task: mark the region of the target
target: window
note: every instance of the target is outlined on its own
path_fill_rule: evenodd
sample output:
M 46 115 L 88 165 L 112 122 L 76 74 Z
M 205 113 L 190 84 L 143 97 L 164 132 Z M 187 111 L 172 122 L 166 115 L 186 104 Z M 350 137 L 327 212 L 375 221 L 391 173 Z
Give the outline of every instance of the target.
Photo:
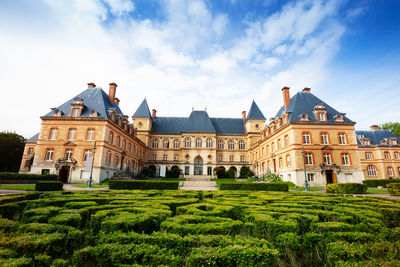
M 191 139 L 190 138 L 186 138 L 185 141 L 185 146 L 186 148 L 190 148 L 191 146 Z
M 303 144 L 311 144 L 310 133 L 303 133 Z
M 287 155 L 286 158 L 286 163 L 287 167 L 291 167 L 291 160 L 290 155 Z
M 400 157 L 399 152 L 394 152 L 394 155 L 396 160 L 400 159 Z
M 271 152 L 274 153 L 275 151 L 275 145 L 274 141 L 271 145 Z
M 281 141 L 279 138 L 277 142 L 278 148 L 278 150 L 281 150 L 282 149 L 281 145 Z
M 288 135 L 285 135 L 284 138 L 284 143 L 285 147 L 288 147 L 289 145 L 289 140 Z
M 228 143 L 228 149 L 233 150 L 234 148 L 234 141 L 233 140 L 229 140 Z
M 266 153 L 268 156 L 269 152 L 269 145 L 267 145 L 266 148 Z
M 126 151 L 126 142 L 127 141 L 123 140 L 122 145 L 122 150 L 125 151 Z
M 218 143 L 218 149 L 222 150 L 223 148 L 224 150 L 224 144 L 223 140 L 219 140 Z
M 245 156 L 240 156 L 240 162 L 245 162 Z
M 202 139 L 200 138 L 196 138 L 195 144 L 196 146 L 196 148 L 201 148 L 202 146 Z
M 392 139 L 391 142 L 392 140 L 392 145 L 397 145 L 398 141 L 397 143 L 397 139 Z
M 206 147 L 208 148 L 212 148 L 213 146 L 213 140 L 210 138 L 209 137 L 206 141 Z
M 185 175 L 189 175 L 190 166 L 189 168 L 189 166 L 185 166 Z
M 281 157 L 279 159 L 279 168 L 282 168 L 283 166 L 283 161 Z
M 116 167 L 118 166 L 119 159 L 117 155 L 114 156 L 114 161 L 113 166 Z
M 53 159 L 54 153 L 54 149 L 50 149 L 52 148 L 46 150 L 45 159 L 47 161 L 52 161 Z
M 230 162 L 233 162 L 234 161 L 234 157 L 232 156 L 230 156 L 229 159 Z
M 207 168 L 207 175 L 212 175 L 212 168 L 213 167 L 209 166 Z
M 175 139 L 174 142 L 174 149 L 179 149 L 180 147 L 180 143 L 179 139 Z
M 321 144 L 325 144 L 325 145 L 329 144 L 328 133 L 321 133 Z
M 384 155 L 385 159 L 390 159 L 390 155 L 389 152 L 384 152 Z
M 377 176 L 377 171 L 375 167 L 376 166 L 370 165 L 367 167 L 367 172 L 368 176 Z
M 178 155 L 174 155 L 174 161 L 178 161 Z
M 338 138 L 339 136 L 339 144 L 346 144 L 347 142 L 346 141 L 346 137 L 345 133 L 339 133 Z
M 131 148 L 132 149 L 131 143 L 128 143 L 128 152 L 132 153 L 131 152 Z
M 158 139 L 153 139 L 152 146 L 152 148 L 158 148 Z
M 72 157 L 72 153 L 73 153 L 72 149 L 67 149 L 66 148 L 65 153 L 64 159 L 66 160 L 70 160 Z
M 152 160 L 155 161 L 156 159 L 156 154 L 153 154 L 152 156 Z
M 312 153 L 305 153 L 305 161 L 306 165 L 313 165 L 313 157 Z
M 108 165 L 110 165 L 111 161 L 111 152 L 109 151 L 107 151 L 106 160 L 105 164 Z
M 90 141 L 93 140 L 94 140 L 94 136 L 95 130 L 93 129 L 88 129 L 86 135 L 86 140 Z
M 239 140 L 239 149 L 241 150 L 245 150 L 245 142 L 243 140 Z
M 328 165 L 331 165 L 332 161 L 331 163 L 331 154 L 327 153 L 324 153 L 323 155 L 324 163 Z
M 118 147 L 119 149 L 120 145 L 120 138 L 121 137 L 117 136 L 116 141 L 116 147 Z
M 345 165 L 350 165 L 350 157 L 348 153 L 343 153 L 341 156 L 342 160 L 342 164 Z
M 28 156 L 32 156 L 33 154 L 33 148 L 29 148 L 27 154 Z
M 89 149 L 85 149 L 84 151 L 83 158 L 83 162 L 86 162 L 87 160 L 91 155 L 91 150 Z
M 373 155 L 372 152 L 365 152 L 365 156 L 366 160 L 372 160 L 373 159 Z
M 389 177 L 390 176 L 394 176 L 394 171 L 392 167 L 388 167 L 387 169 Z
M 52 128 L 50 129 L 49 140 L 56 140 L 57 136 L 58 129 L 56 128 Z
M 307 181 L 310 182 L 314 182 L 315 181 L 314 178 L 314 174 L 310 173 L 308 173 L 307 176 Z
M 113 132 L 110 132 L 109 134 L 108 143 L 112 145 L 113 143 Z
M 168 149 L 169 147 L 169 140 L 165 138 L 164 140 L 163 138 L 163 147 L 164 149 Z
M 218 156 L 218 161 L 221 162 L 223 161 L 223 156 L 221 155 Z
M 264 156 L 265 155 L 265 151 L 263 146 L 261 155 Z
M 166 161 L 167 161 L 167 154 L 164 154 L 163 156 L 163 160 Z
M 319 113 L 319 121 L 326 121 L 326 117 L 324 113 Z
M 72 117 L 79 117 L 80 115 L 80 109 L 78 108 L 73 108 L 72 111 Z

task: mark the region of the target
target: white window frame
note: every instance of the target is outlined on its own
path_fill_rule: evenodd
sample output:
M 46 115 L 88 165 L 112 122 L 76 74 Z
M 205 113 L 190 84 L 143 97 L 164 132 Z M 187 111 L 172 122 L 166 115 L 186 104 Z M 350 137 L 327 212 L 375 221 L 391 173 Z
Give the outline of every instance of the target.
M 245 156 L 240 156 L 240 162 L 245 162 Z
M 350 155 L 347 153 L 342 153 L 341 156 L 342 160 L 342 164 L 345 166 L 349 166 L 350 164 Z
M 310 182 L 314 182 L 315 180 L 315 174 L 313 173 L 308 173 L 307 176 L 307 181 Z
M 163 148 L 165 149 L 169 149 L 169 140 L 166 138 L 164 138 L 163 141 Z
M 191 146 L 191 139 L 189 138 L 185 138 L 185 148 L 190 148 Z
M 213 140 L 210 138 L 209 137 L 206 141 L 206 147 L 208 148 L 212 148 L 213 146 Z
M 49 140 L 57 140 L 57 136 L 58 130 L 57 128 L 52 128 L 50 129 Z
M 163 160 L 166 161 L 167 161 L 168 157 L 167 154 L 164 154 L 163 156 Z
M 365 152 L 365 156 L 366 160 L 373 160 L 373 153 L 371 152 Z
M 71 116 L 74 117 L 79 117 L 80 115 L 80 109 L 78 108 L 73 108 L 72 111 Z
M 373 165 L 368 165 L 367 168 L 367 175 L 371 177 L 376 177 L 377 175 L 377 171 L 375 166 Z
M 339 139 L 339 143 L 340 145 L 344 145 L 347 144 L 346 135 L 345 133 L 339 133 L 338 135 Z
M 52 161 L 53 159 L 54 153 L 54 149 L 50 148 L 48 149 L 46 149 L 45 161 Z
M 219 150 L 223 150 L 224 148 L 224 141 L 222 140 L 218 140 L 218 148 Z
M 152 160 L 155 161 L 157 160 L 157 158 L 156 154 L 152 154 Z
M 393 167 L 388 167 L 387 169 L 388 175 L 393 177 L 394 175 L 394 171 Z
M 321 143 L 325 145 L 329 144 L 329 140 L 328 133 L 324 133 L 326 132 L 322 133 L 321 134 Z
M 239 140 L 239 150 L 245 150 L 245 142 L 243 140 Z
M 196 148 L 201 148 L 202 146 L 203 141 L 202 140 L 201 138 L 196 138 L 195 143 Z
M 231 155 L 229 158 L 229 161 L 232 162 L 234 161 L 234 156 Z
M 313 165 L 313 154 L 311 153 L 305 153 L 304 159 L 306 164 L 306 165 L 311 166 L 309 165 Z
M 156 137 L 155 139 L 153 139 L 152 146 L 153 150 L 155 148 L 158 148 L 158 140 Z
M 303 144 L 311 144 L 311 140 L 310 133 L 308 132 L 304 133 L 303 134 Z
M 84 151 L 83 162 L 87 162 L 87 160 L 91 155 L 91 150 L 89 149 L 85 149 Z
M 228 149 L 230 150 L 234 150 L 234 141 L 233 140 L 229 140 L 228 143 Z
M 91 141 L 95 139 L 94 138 L 95 129 L 90 128 L 90 129 L 87 130 L 86 139 L 87 141 Z
M 221 162 L 223 161 L 223 156 L 221 155 L 218 156 L 218 161 Z
M 174 139 L 174 149 L 179 149 L 180 147 L 180 143 L 179 139 Z
M 70 160 L 72 158 L 73 154 L 73 149 L 67 149 L 65 150 L 64 159 L 66 160 Z
M 331 155 L 330 153 L 323 153 L 323 159 L 325 164 L 330 165 L 332 164 L 332 160 Z
M 70 128 L 68 131 L 68 135 L 67 140 L 74 140 L 76 139 L 76 135 L 77 129 L 75 128 Z

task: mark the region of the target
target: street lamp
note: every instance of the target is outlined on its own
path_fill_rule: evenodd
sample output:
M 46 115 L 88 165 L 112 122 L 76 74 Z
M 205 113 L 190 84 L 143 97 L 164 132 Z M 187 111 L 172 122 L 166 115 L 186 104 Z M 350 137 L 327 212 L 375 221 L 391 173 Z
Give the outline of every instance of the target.
M 92 150 L 92 161 L 91 170 L 90 174 L 88 187 L 91 188 L 92 181 L 92 177 L 93 169 L 94 161 L 96 149 L 96 140 L 94 143 L 94 146 Z
M 305 154 L 306 154 L 304 150 L 303 143 L 302 145 L 302 153 L 303 157 L 304 171 L 305 186 L 305 190 L 307 193 L 308 189 L 308 183 L 307 179 L 306 166 L 306 161 Z

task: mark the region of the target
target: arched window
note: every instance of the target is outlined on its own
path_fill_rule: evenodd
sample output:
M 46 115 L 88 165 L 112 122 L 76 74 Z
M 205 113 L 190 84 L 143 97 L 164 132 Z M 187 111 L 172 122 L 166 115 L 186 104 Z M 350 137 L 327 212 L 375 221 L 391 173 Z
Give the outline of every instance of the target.
M 156 137 L 154 140 L 153 138 L 152 147 L 153 148 L 158 148 L 158 140 Z
M 190 148 L 191 146 L 191 139 L 190 138 L 186 138 L 185 141 L 185 146 L 186 148 Z
M 169 147 L 169 141 L 166 137 L 164 140 L 163 138 L 163 147 L 164 149 L 168 149 Z
M 223 148 L 224 150 L 224 141 L 222 140 L 218 140 L 218 149 L 222 150 Z
M 117 136 L 116 141 L 116 147 L 118 147 L 119 149 L 120 145 L 120 138 L 121 137 Z
M 113 166 L 115 167 L 119 166 L 118 165 L 119 160 L 117 155 L 115 155 L 114 158 Z
M 110 165 L 111 161 L 111 152 L 109 151 L 107 151 L 106 160 L 105 164 L 108 165 Z
M 123 140 L 122 144 L 122 148 L 125 152 L 126 148 L 126 142 L 127 141 Z
M 213 140 L 210 138 L 209 137 L 206 141 L 206 147 L 208 148 L 212 148 L 213 146 Z
M 234 141 L 233 140 L 229 140 L 228 143 L 228 149 L 233 150 L 234 148 Z
M 197 138 L 196 141 L 196 148 L 201 148 L 202 146 L 202 139 L 201 138 Z
M 174 139 L 174 149 L 179 149 L 180 147 L 180 143 L 179 139 Z
M 239 140 L 239 148 L 240 150 L 244 150 L 245 148 L 245 142 L 243 140 Z
M 108 142 L 109 144 L 113 144 L 113 132 L 110 132 L 109 135 Z
M 377 171 L 375 166 L 371 165 L 370 164 L 367 168 L 367 172 L 368 176 L 377 176 Z

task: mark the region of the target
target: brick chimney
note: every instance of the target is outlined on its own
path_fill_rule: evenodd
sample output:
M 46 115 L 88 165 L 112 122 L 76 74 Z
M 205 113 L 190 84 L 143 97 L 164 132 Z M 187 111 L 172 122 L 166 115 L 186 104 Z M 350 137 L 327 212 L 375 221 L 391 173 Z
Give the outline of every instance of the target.
M 89 82 L 91 83 L 86 84 L 88 85 L 88 88 L 92 88 L 96 87 L 95 83 Z
M 302 90 L 302 92 L 309 93 L 310 93 L 311 89 L 312 88 L 306 87 Z
M 117 84 L 115 83 L 109 83 L 109 100 L 111 104 L 114 104 L 115 100 L 114 102 L 115 99 L 116 91 Z
M 152 112 L 152 119 L 155 119 L 156 117 L 156 109 L 153 109 Z
M 246 120 L 246 111 L 242 111 L 242 114 L 243 120 Z
M 378 129 L 380 128 L 376 125 L 371 125 L 370 128 L 372 131 L 380 130 Z
M 290 96 L 289 89 L 291 88 L 287 87 L 283 87 L 282 89 L 283 95 L 283 101 L 285 109 L 286 110 L 289 104 L 290 100 Z
M 114 104 L 115 102 L 118 106 L 120 102 L 120 100 L 119 99 L 115 97 L 114 100 Z

